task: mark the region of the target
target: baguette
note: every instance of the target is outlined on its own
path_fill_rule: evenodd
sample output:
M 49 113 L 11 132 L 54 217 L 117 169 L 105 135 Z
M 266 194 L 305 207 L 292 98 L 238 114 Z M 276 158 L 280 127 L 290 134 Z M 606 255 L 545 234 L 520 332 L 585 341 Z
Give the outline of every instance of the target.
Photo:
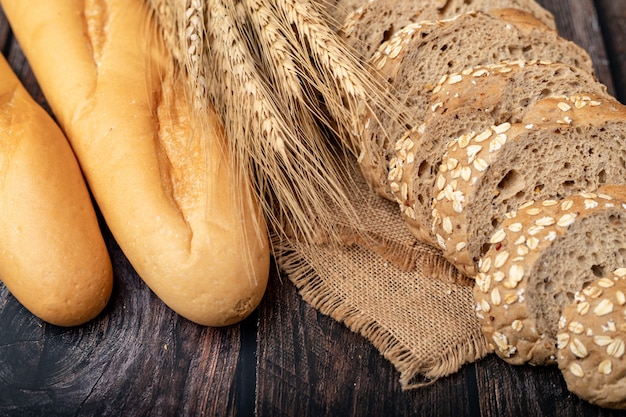
M 11 293 L 25 308 L 44 321 L 61 326 L 73 326 L 82 324 L 94 318 L 104 309 L 111 295 L 113 280 L 112 267 L 88 190 L 76 159 L 63 133 L 50 116 L 31 97 L 22 85 L 4 58 L 0 55 L 0 214 L 0 278 Z
M 248 177 L 242 173 L 230 155 L 220 122 L 211 107 L 200 114 L 193 105 L 182 78 L 174 74 L 172 62 L 146 6 L 139 0 L 38 1 L 34 3 L 15 0 L 2 0 L 2 6 L 50 105 L 73 146 L 93 194 L 114 237 L 138 274 L 159 298 L 172 309 L 193 322 L 209 326 L 225 326 L 240 321 L 251 313 L 263 297 L 269 273 L 269 244 L 265 222 Z

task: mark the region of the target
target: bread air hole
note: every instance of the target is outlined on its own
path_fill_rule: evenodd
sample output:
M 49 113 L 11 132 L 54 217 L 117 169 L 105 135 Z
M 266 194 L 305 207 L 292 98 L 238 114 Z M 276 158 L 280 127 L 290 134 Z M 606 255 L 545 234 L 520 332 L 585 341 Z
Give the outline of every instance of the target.
M 519 192 L 525 189 L 526 184 L 522 175 L 518 171 L 514 170 L 509 170 L 504 176 L 498 184 L 497 188 L 499 192 L 499 196 L 502 201 L 516 195 Z
M 418 177 L 422 177 L 427 170 L 429 169 L 429 165 L 427 161 L 424 161 L 419 165 L 418 170 L 418 174 L 417 172 Z
M 391 25 L 388 30 L 384 31 L 383 34 L 383 42 L 385 42 L 389 40 L 395 31 L 395 29 L 393 25 Z
M 543 97 L 548 97 L 552 95 L 552 90 L 550 89 L 546 88 L 541 91 L 540 95 L 543 99 Z
M 593 274 L 594 275 L 599 278 L 605 277 L 605 271 L 603 266 L 601 265 L 592 265 L 591 270 Z

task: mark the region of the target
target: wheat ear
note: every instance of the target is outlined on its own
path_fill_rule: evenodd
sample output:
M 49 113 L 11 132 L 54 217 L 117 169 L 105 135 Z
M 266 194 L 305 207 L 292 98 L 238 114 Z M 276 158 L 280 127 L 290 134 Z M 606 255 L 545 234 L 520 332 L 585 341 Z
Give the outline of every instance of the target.
M 247 21 L 251 16 L 231 1 L 218 1 L 208 3 L 207 43 L 212 77 L 208 85 L 219 110 L 224 117 L 234 151 L 245 164 L 247 160 L 259 184 L 259 190 L 273 207 L 267 207 L 268 216 L 274 217 L 274 224 L 287 224 L 286 228 L 311 241 L 319 241 L 320 235 L 335 240 L 338 213 L 342 213 L 356 225 L 358 220 L 345 187 L 346 180 L 326 139 L 321 134 L 316 124 L 302 123 L 303 113 L 282 100 L 267 73 L 259 70 L 257 62 L 258 45 L 252 37 Z
M 277 10 L 276 13 L 284 19 L 284 25 L 293 29 L 302 49 L 302 56 L 311 56 L 311 73 L 316 76 L 315 87 L 322 93 L 327 110 L 339 127 L 338 135 L 355 154 L 361 153 L 360 137 L 363 128 L 361 116 L 367 106 L 374 106 L 395 118 L 403 113 L 397 100 L 360 61 L 348 46 L 344 44 L 328 24 L 328 17 L 316 2 L 308 0 L 276 0 L 271 2 Z
M 346 161 L 346 149 L 354 155 L 360 151 L 360 106 L 377 105 L 393 114 L 400 114 L 382 88 L 373 81 L 374 77 L 350 54 L 327 24 L 327 17 L 317 9 L 320 5 L 307 0 L 187 0 L 180 2 L 173 0 L 149 0 L 161 19 L 175 19 L 163 25 L 164 31 L 174 31 L 176 36 L 170 37 L 173 49 L 178 48 L 178 62 L 188 76 L 191 94 L 201 106 L 203 98 L 214 105 L 223 119 L 233 154 L 238 160 L 245 173 L 255 179 L 258 193 L 264 203 L 266 218 L 281 231 L 291 230 L 310 241 L 318 241 L 321 234 L 333 242 L 346 228 L 357 232 L 363 228 L 353 204 L 356 199 Z

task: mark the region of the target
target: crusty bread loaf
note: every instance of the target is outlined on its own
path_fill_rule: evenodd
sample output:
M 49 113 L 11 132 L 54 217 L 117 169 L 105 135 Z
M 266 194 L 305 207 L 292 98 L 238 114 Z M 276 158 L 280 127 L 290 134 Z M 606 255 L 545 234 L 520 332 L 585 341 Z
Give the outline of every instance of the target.
M 512 62 L 469 68 L 459 73 L 451 74 L 442 79 L 433 89 L 424 123 L 408 132 L 397 145 L 395 157 L 390 160 L 389 178 L 390 187 L 399 203 L 408 227 L 420 241 L 435 245 L 436 241 L 432 231 L 432 191 L 440 162 L 449 142 L 463 134 L 483 131 L 494 125 L 521 122 L 528 108 L 540 99 L 551 96 L 588 93 L 609 98 L 606 88 L 592 74 L 567 64 L 536 61 L 514 61 Z M 396 176 L 401 166 L 402 177 Z M 401 192 L 406 185 L 406 192 Z
M 553 15 L 533 0 L 453 0 L 449 1 L 417 0 L 373 0 L 366 3 L 345 17 L 344 23 L 338 31 L 339 35 L 354 49 L 364 61 L 368 60 L 380 46 L 384 42 L 390 38 L 396 31 L 410 24 L 426 21 L 435 21 L 451 18 L 472 11 L 481 11 L 504 8 L 513 8 L 525 11 L 536 17 L 552 30 L 556 28 Z
M 476 263 L 486 251 L 493 232 L 504 219 L 506 213 L 514 210 L 527 200 L 534 199 L 561 198 L 573 193 L 595 189 L 605 184 L 623 184 L 626 180 L 626 107 L 615 100 L 590 96 L 554 97 L 543 99 L 530 108 L 521 123 L 500 125 L 481 132 L 463 135 L 451 142 L 442 160 L 433 191 L 433 231 L 444 254 L 459 270 L 470 276 L 476 274 Z
M 377 111 L 364 111 L 362 139 L 363 143 L 359 160 L 364 177 L 380 195 L 392 199 L 387 180 L 389 159 L 393 156 L 395 143 L 410 129 L 421 124 L 428 109 L 429 97 L 438 81 L 447 74 L 460 72 L 469 67 L 492 64 L 507 60 L 546 60 L 568 64 L 593 73 L 590 57 L 584 50 L 573 43 L 564 39 L 527 13 L 517 10 L 507 9 L 487 13 L 479 12 L 468 13 L 451 20 L 410 25 L 399 31 L 377 51 L 371 60 L 372 67 L 387 81 L 390 88 L 406 108 L 405 119 L 411 121 L 409 125 L 397 123 L 392 117 Z
M 61 326 L 72 326 L 82 324 L 94 318 L 103 310 L 111 295 L 113 280 L 112 266 L 84 178 L 70 146 L 61 130 L 52 119 L 29 95 L 3 57 L 0 56 L 0 279 L 21 304 L 44 321 Z
M 37 6 L 17 0 L 1 0 L 4 10 L 52 109 L 71 142 L 94 196 L 113 235 L 139 275 L 161 300 L 181 315 L 200 324 L 215 326 L 227 325 L 243 319 L 257 306 L 263 296 L 269 272 L 269 248 L 266 227 L 247 177 L 241 173 L 227 151 L 226 140 L 217 117 L 210 108 L 200 116 L 193 106 L 183 86 L 183 80 L 170 71 L 170 58 L 161 41 L 145 4 L 140 0 L 118 0 L 39 2 Z
M 600 278 L 608 279 L 613 271 L 626 265 L 626 204 L 608 188 L 600 188 L 597 193 L 580 193 L 561 200 L 531 201 L 510 213 L 492 237 L 493 245 L 481 260 L 474 290 L 477 313 L 484 333 L 496 354 L 511 363 L 554 364 L 557 358 L 557 335 L 560 316 L 563 309 L 574 301 L 576 292 L 582 290 L 589 283 Z
M 596 280 L 574 295 L 574 301 L 565 307 L 560 320 L 557 336 L 557 360 L 569 390 L 588 402 L 607 408 L 626 409 L 626 362 L 624 358 L 626 347 L 626 317 L 624 312 L 626 307 L 626 268 L 621 267 L 606 276 Z

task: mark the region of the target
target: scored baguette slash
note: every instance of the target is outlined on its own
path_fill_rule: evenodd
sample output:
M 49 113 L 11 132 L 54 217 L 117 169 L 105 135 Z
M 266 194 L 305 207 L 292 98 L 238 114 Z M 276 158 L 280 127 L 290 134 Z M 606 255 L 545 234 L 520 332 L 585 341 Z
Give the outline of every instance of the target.
M 626 264 L 626 241 L 623 230 L 626 225 L 626 205 L 623 192 L 616 186 L 606 186 L 593 193 L 580 193 L 561 200 L 547 200 L 532 202 L 508 215 L 495 234 L 497 241 L 481 259 L 474 289 L 475 308 L 484 334 L 497 355 L 512 364 L 548 365 L 556 363 L 557 347 L 566 342 L 558 333 L 560 327 L 565 325 L 560 316 L 565 307 L 579 298 L 578 292 L 586 293 L 588 298 L 599 297 L 599 291 L 589 289 L 611 287 L 613 283 L 610 271 L 618 270 Z M 598 301 L 594 304 L 577 303 L 578 314 L 602 317 L 613 312 L 615 304 Z M 586 331 L 581 320 L 566 322 L 571 333 L 580 334 Z M 588 346 L 572 345 L 578 357 L 585 357 Z M 599 280 L 598 287 L 585 287 L 588 283 Z
M 50 116 L 32 98 L 21 84 L 4 58 L 0 57 L 0 278 L 11 293 L 26 309 L 46 322 L 61 326 L 76 326 L 95 318 L 105 307 L 111 295 L 113 280 L 112 266 L 89 193 L 78 164 L 63 133 Z
M 172 60 L 162 41 L 146 4 L 139 0 L 100 0 L 27 3 L 15 0 L 2 0 L 2 6 L 49 103 L 72 145 L 95 198 L 114 237 L 138 274 L 162 301 L 182 316 L 201 325 L 224 326 L 243 320 L 258 305 L 264 293 L 269 273 L 269 244 L 265 222 L 247 176 L 240 171 L 231 155 L 219 120 L 211 108 L 197 112 L 186 89 L 183 76 L 174 72 Z
M 575 294 L 574 301 L 564 308 L 559 323 L 559 329 L 557 334 L 558 348 L 557 358 L 559 367 L 567 384 L 568 390 L 589 402 L 607 408 L 626 409 L 626 269 L 621 267 L 604 277 L 594 281 Z

